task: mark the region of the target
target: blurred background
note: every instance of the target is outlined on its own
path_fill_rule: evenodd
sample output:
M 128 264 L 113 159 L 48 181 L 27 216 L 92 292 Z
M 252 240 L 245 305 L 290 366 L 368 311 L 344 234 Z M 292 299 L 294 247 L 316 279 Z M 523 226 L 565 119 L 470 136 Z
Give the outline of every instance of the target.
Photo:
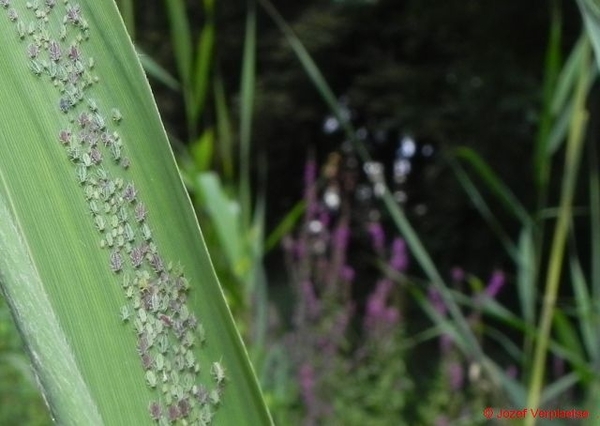
M 535 332 L 554 222 L 563 184 L 563 157 L 576 69 L 585 68 L 577 59 L 582 25 L 576 2 L 523 2 L 355 0 L 275 1 L 119 0 L 118 5 L 148 75 L 165 126 L 232 312 L 248 347 L 272 415 L 278 425 L 410 425 L 491 424 L 481 414 L 486 406 L 509 408 L 527 392 Z M 542 402 L 561 408 L 585 407 L 596 382 L 586 344 L 564 336 L 580 335 L 581 322 L 573 314 L 577 300 L 574 284 L 562 286 L 559 296 L 560 319 L 545 377 L 554 387 Z M 44 425 L 50 422 L 6 306 L 0 303 L 0 424 Z M 582 272 L 580 278 L 586 287 L 597 275 L 590 260 L 593 207 L 587 186 L 595 177 L 586 164 L 576 200 L 569 254 Z M 594 140 L 589 138 L 586 158 L 595 159 Z M 576 281 L 570 268 L 563 279 Z M 594 129 L 594 102 L 589 127 Z

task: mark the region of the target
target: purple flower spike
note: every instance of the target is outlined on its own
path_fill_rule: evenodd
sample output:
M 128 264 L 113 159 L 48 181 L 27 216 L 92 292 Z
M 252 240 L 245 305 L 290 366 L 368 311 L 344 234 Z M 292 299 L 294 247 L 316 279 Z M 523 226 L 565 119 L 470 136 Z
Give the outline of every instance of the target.
M 505 283 L 505 277 L 504 273 L 500 270 L 495 270 L 492 275 L 485 290 L 485 294 L 491 298 L 495 298 Z
M 378 252 L 382 252 L 384 250 L 385 240 L 385 235 L 380 223 L 376 222 L 373 222 L 368 225 L 368 233 L 370 234 L 372 243 L 373 249 Z
M 408 267 L 408 256 L 406 250 L 406 245 L 403 239 L 399 238 L 395 238 L 393 242 L 392 249 L 392 253 L 390 261 L 390 267 L 396 271 L 400 272 L 404 272 Z
M 454 283 L 460 283 L 464 281 L 465 277 L 465 273 L 463 269 L 459 267 L 453 267 L 451 271 L 451 278 Z

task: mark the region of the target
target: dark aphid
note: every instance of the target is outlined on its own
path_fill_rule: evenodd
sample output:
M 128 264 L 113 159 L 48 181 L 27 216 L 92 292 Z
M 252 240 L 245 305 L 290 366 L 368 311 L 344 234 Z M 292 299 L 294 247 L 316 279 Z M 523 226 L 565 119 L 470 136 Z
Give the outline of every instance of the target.
M 162 409 L 159 403 L 155 401 L 153 401 L 149 404 L 149 408 L 148 408 L 150 415 L 153 420 L 157 421 L 161 418 L 162 414 Z
M 77 118 L 77 122 L 78 124 L 81 128 L 85 128 L 87 126 L 91 123 L 91 119 L 89 115 L 85 112 L 81 112 L 78 116 Z
M 71 131 L 67 129 L 61 129 L 59 133 L 59 140 L 63 145 L 67 145 L 70 144 L 72 135 Z
M 82 17 L 80 8 L 81 7 L 77 4 L 73 5 L 67 5 L 67 12 L 63 20 L 65 23 L 68 22 L 75 24 L 77 24 L 81 21 Z
M 96 165 L 101 163 L 102 159 L 102 155 L 100 151 L 96 148 L 92 148 L 90 151 L 90 156 L 92 163 L 96 164 Z
M 188 399 L 184 397 L 179 401 L 178 406 L 179 409 L 182 417 L 185 418 L 189 416 L 191 410 L 191 406 L 189 401 Z
M 62 52 L 59 43 L 54 40 L 51 40 L 48 46 L 48 52 L 49 56 L 52 61 L 56 62 L 60 61 L 60 60 L 62 56 Z
M 50 8 L 53 8 L 56 4 L 56 0 L 47 0 L 45 1 L 46 5 Z
M 79 61 L 81 58 L 81 52 L 79 48 L 76 44 L 72 44 L 69 49 L 68 54 L 69 59 L 74 62 Z
M 17 11 L 13 8 L 11 8 L 8 12 L 8 17 L 11 22 L 15 22 L 18 18 L 18 14 Z
M 10 5 L 10 0 L 0 0 L 0 6 L 4 8 L 8 8 Z
M 150 257 L 149 262 L 155 272 L 160 272 L 164 270 L 164 266 L 162 258 L 156 253 L 154 253 L 150 255 Z
M 67 98 L 61 98 L 59 102 L 59 106 L 60 110 L 64 113 L 67 113 L 70 109 L 72 105 L 71 104 Z M 34 72 L 35 74 L 35 69 Z
M 123 260 L 121 254 L 117 251 L 112 251 L 110 257 L 110 266 L 112 271 L 114 272 L 118 272 L 122 270 L 123 264 Z
M 153 365 L 154 362 L 153 361 L 152 357 L 148 354 L 146 353 L 141 356 L 143 366 L 145 370 L 149 370 Z
M 137 194 L 137 192 L 133 183 L 128 183 L 123 191 L 122 195 L 125 200 L 129 202 L 133 202 L 136 198 Z
M 168 407 L 168 415 L 169 421 L 174 422 L 181 417 L 181 413 L 178 406 L 174 404 L 173 404 Z
M 135 218 L 137 222 L 141 222 L 145 220 L 147 214 L 147 210 L 145 205 L 143 202 L 139 202 L 135 207 L 134 212 Z
M 130 255 L 131 262 L 133 267 L 137 268 L 142 264 L 144 257 L 144 253 L 141 247 L 134 247 L 131 252 Z

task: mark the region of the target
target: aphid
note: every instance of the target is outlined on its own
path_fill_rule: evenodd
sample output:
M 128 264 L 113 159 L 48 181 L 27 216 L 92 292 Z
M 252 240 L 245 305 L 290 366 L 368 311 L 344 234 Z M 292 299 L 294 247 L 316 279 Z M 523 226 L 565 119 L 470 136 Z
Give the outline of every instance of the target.
M 101 190 L 103 199 L 106 200 L 110 199 L 113 194 L 114 196 L 115 190 L 115 186 L 113 181 L 109 180 L 105 181 L 103 185 Z
M 119 225 L 119 220 L 117 216 L 116 215 L 112 215 L 110 218 L 110 225 L 113 229 L 118 227 Z M 119 234 L 118 230 L 117 233 L 118 234 Z
M 54 40 L 51 40 L 48 46 L 48 52 L 49 56 L 52 61 L 57 62 L 61 59 L 62 53 L 59 43 Z
M 38 57 L 39 53 L 39 47 L 35 44 L 32 43 L 28 45 L 27 50 L 27 54 L 30 59 L 34 59 Z
M 125 239 L 129 242 L 133 242 L 135 238 L 135 234 L 132 228 L 129 224 L 130 223 L 126 223 L 124 227 L 124 233 L 123 235 Z
M 45 1 L 46 5 L 50 8 L 53 8 L 56 4 L 56 0 L 47 0 Z
M 35 11 L 35 15 L 37 19 L 40 19 L 46 22 L 48 21 L 47 14 L 44 10 L 39 9 Z
M 72 135 L 70 130 L 66 129 L 62 129 L 59 133 L 59 141 L 64 145 L 68 145 L 71 141 L 71 137 Z
M 86 152 L 84 152 L 81 156 L 81 162 L 84 166 L 89 167 L 91 167 L 93 163 L 92 162 L 90 155 Z
M 137 222 L 141 222 L 145 220 L 147 213 L 146 207 L 144 203 L 142 202 L 138 202 L 140 203 L 137 203 L 134 209 L 134 215 Z
M 92 123 L 94 130 L 99 131 L 103 131 L 106 127 L 106 125 L 103 117 L 97 113 L 94 113 L 92 119 Z
M 95 65 L 95 61 L 93 57 L 90 57 L 88 60 L 88 65 L 89 69 L 93 69 Z
M 109 247 L 113 247 L 114 243 L 114 240 L 112 235 L 110 234 L 112 233 L 106 233 L 105 237 L 106 245 Z
M 82 18 L 80 7 L 78 4 L 74 4 L 76 5 L 67 5 L 67 12 L 63 19 L 63 23 L 65 23 L 69 22 L 74 24 L 78 24 Z
M 0 0 L 0 6 L 2 6 L 4 8 L 8 8 L 10 5 L 10 0 Z
M 154 253 L 150 255 L 150 257 L 149 262 L 155 272 L 160 272 L 164 270 L 164 267 L 162 259 L 158 254 Z
M 141 308 L 138 311 L 138 317 L 143 324 L 146 324 L 148 318 L 145 309 Z
M 183 397 L 183 387 L 180 385 L 176 385 L 171 388 L 171 393 L 174 398 L 176 401 L 180 401 Z
M 35 60 L 31 60 L 29 66 L 30 70 L 37 76 L 41 75 L 43 71 L 43 69 L 40 63 Z M 68 107 L 67 106 L 66 111 L 63 107 L 63 105 L 61 101 L 60 106 L 60 107 L 63 112 L 67 112 L 68 111 Z
M 178 405 L 179 409 L 181 413 L 181 417 L 185 419 L 189 416 L 191 410 L 191 406 L 188 398 L 187 397 L 183 397 L 179 400 Z
M 161 353 L 157 353 L 155 357 L 155 366 L 158 371 L 162 371 L 164 367 L 164 357 Z
M 182 340 L 182 345 L 188 348 L 192 346 L 193 346 L 195 338 L 192 332 L 188 330 L 188 331 L 185 332 L 183 337 Z
M 127 157 L 123 157 L 120 162 L 120 164 L 124 169 L 128 169 L 129 168 L 131 163 L 130 164 L 130 159 Z
M 128 306 L 124 305 L 125 306 L 121 306 L 120 311 L 121 320 L 124 322 L 127 322 L 130 318 L 130 312 Z
M 66 39 L 67 35 L 67 28 L 65 25 L 61 25 L 61 27 L 59 35 L 59 39 L 62 41 L 64 41 Z
M 76 169 L 77 178 L 78 178 L 80 184 L 82 184 L 86 182 L 87 178 L 87 168 L 81 165 L 78 165 Z
M 150 386 L 151 388 L 155 388 L 157 384 L 157 379 L 155 374 L 152 370 L 148 370 L 146 373 L 146 381 L 149 387 Z
M 101 163 L 102 159 L 102 155 L 100 151 L 96 148 L 92 148 L 90 151 L 90 158 L 93 164 L 97 165 Z
M 181 414 L 179 408 L 174 404 L 170 404 L 168 408 L 168 418 L 170 422 L 174 422 L 178 419 L 180 418 Z
M 186 305 L 182 305 L 179 312 L 179 319 L 182 321 L 186 321 L 189 317 L 189 310 Z
M 117 123 L 120 123 L 122 119 L 122 115 L 120 111 L 118 109 L 114 108 L 112 110 L 112 120 Z
M 36 29 L 36 26 L 34 21 L 31 21 L 28 26 L 27 31 L 28 35 L 33 35 Z
M 211 375 L 212 375 L 217 384 L 221 384 L 224 382 L 225 378 L 225 371 L 220 362 L 213 362 L 212 364 L 211 371 Z
M 148 409 L 151 417 L 153 420 L 158 421 L 162 416 L 162 409 L 159 403 L 154 401 L 152 401 L 149 405 Z
M 88 107 L 90 111 L 95 113 L 98 111 L 98 107 L 96 102 L 94 99 L 90 98 L 87 102 L 88 103 Z
M 132 287 L 128 287 L 125 292 L 126 296 L 128 299 L 132 299 L 134 292 L 134 288 Z
M 11 22 L 15 22 L 18 18 L 18 14 L 16 10 L 14 8 L 10 8 L 8 12 L 8 17 Z
M 95 190 L 93 186 L 91 185 L 87 185 L 84 187 L 84 191 L 86 200 L 90 200 L 94 198 Z
M 149 241 L 153 238 L 152 237 L 151 231 L 149 227 L 146 223 L 143 223 L 141 227 L 141 232 L 144 239 L 144 240 Z
M 159 352 L 159 353 L 164 354 L 167 352 L 169 346 L 169 342 L 167 336 L 163 334 L 160 334 L 157 339 L 156 346 L 156 347 Z
M 142 264 L 144 256 L 142 249 L 139 247 L 134 247 L 131 252 L 130 255 L 131 262 L 133 267 L 137 268 Z
M 147 335 L 143 332 L 140 336 L 137 346 L 137 351 L 139 355 L 142 355 L 148 352 L 149 346 L 147 339 Z
M 116 273 L 120 272 L 122 270 L 123 264 L 123 260 L 121 254 L 117 251 L 113 251 L 110 256 L 110 266 L 112 271 Z
M 110 146 L 110 150 L 113 158 L 115 161 L 119 161 L 121 157 L 121 146 L 113 142 Z
M 144 326 L 138 318 L 137 317 L 134 321 L 134 327 L 137 335 L 140 335 L 145 331 Z M 135 304 L 134 307 L 135 309 Z M 134 300 L 135 302 L 135 299 Z
M 194 355 L 192 351 L 186 351 L 184 355 L 186 364 L 186 368 L 191 369 L 193 369 L 196 361 Z
M 123 199 L 129 202 L 133 202 L 136 198 L 137 194 L 137 192 L 133 183 L 128 183 L 122 193 L 122 195 Z
M 219 405 L 221 401 L 219 393 L 217 390 L 214 389 L 210 391 L 209 396 L 210 403 L 214 406 L 215 406 Z
M 65 98 L 61 98 L 59 102 L 59 107 L 60 109 L 63 113 L 67 113 L 71 107 L 69 100 Z M 41 73 L 41 68 L 39 68 L 39 72 L 37 72 L 37 68 L 34 67 L 36 63 L 38 68 L 39 66 L 38 62 L 32 61 L 31 64 L 33 65 L 32 70 L 36 75 L 40 75 Z
M 17 23 L 17 31 L 18 35 L 21 40 L 25 38 L 26 32 L 26 28 L 24 23 L 22 22 L 24 21 L 19 20 Z
M 122 205 L 120 206 L 119 206 L 116 212 L 116 215 L 120 223 L 126 223 L 128 216 L 129 213 L 128 212 L 126 208 Z M 122 233 L 125 233 L 124 229 Z
M 77 120 L 77 124 L 82 128 L 84 128 L 91 123 L 91 119 L 89 115 L 85 112 L 82 112 L 78 115 Z
M 33 3 L 28 1 L 27 3 L 26 1 L 26 8 L 28 9 L 32 9 L 33 7 Z
M 81 52 L 79 48 L 76 44 L 71 44 L 68 51 L 68 56 L 71 61 L 76 62 L 80 60 L 81 56 Z M 88 105 L 90 105 L 91 100 L 88 100 Z M 91 110 L 94 111 L 95 113 L 95 110 Z
M 102 232 L 105 230 L 105 226 L 106 226 L 104 218 L 101 216 L 95 216 L 94 220 L 96 228 L 101 232 Z

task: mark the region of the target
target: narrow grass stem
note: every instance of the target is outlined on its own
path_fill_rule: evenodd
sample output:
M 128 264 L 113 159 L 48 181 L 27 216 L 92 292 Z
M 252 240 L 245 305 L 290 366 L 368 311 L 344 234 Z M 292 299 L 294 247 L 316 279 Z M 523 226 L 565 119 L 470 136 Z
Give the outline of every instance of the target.
M 547 354 L 551 329 L 559 286 L 567 234 L 569 230 L 572 214 L 572 208 L 578 169 L 580 161 L 588 115 L 585 104 L 587 96 L 588 81 L 590 77 L 588 62 L 590 54 L 590 45 L 586 43 L 586 60 L 581 68 L 579 79 L 573 102 L 574 108 L 567 143 L 565 161 L 565 173 L 560 204 L 560 213 L 555 228 L 550 257 L 542 309 L 539 326 L 539 332 L 535 349 L 530 383 L 526 408 L 535 409 L 540 405 Z M 525 420 L 525 426 L 533 426 L 536 420 L 532 415 Z

